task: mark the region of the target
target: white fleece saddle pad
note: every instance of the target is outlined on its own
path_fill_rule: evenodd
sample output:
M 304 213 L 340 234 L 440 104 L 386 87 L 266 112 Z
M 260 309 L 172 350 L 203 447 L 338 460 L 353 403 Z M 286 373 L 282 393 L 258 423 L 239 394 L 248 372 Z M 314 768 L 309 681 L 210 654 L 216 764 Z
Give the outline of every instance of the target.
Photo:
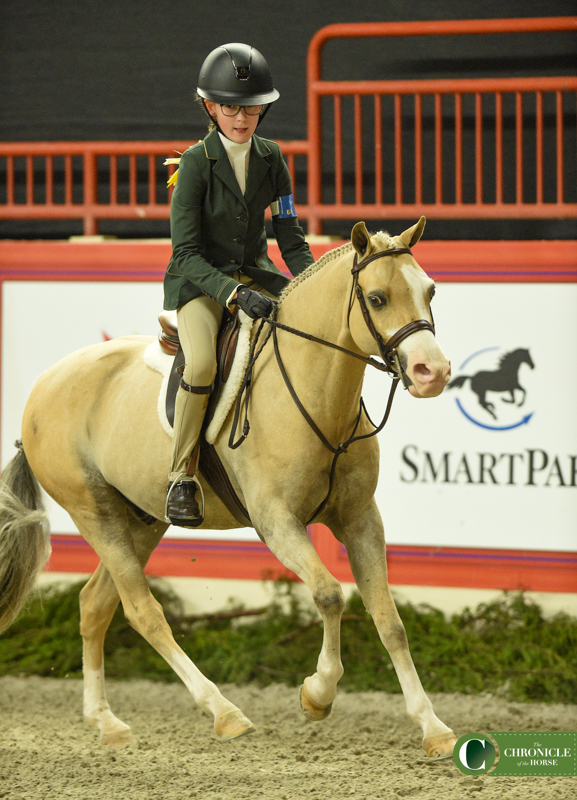
M 219 400 L 212 420 L 205 433 L 206 440 L 210 445 L 214 443 L 235 401 L 239 391 L 249 362 L 250 352 L 251 333 L 254 320 L 239 309 L 241 324 L 235 356 L 230 373 Z M 173 431 L 166 414 L 166 396 L 169 377 L 174 357 L 165 353 L 156 339 L 145 350 L 143 354 L 144 361 L 148 367 L 160 373 L 163 378 L 158 398 L 157 409 L 160 422 L 167 434 L 172 437 Z

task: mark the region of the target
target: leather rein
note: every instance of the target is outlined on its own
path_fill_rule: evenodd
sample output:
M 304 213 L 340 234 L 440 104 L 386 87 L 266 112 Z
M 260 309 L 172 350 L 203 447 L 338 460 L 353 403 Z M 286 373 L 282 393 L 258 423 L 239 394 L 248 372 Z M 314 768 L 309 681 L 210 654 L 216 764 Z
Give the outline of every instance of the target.
M 389 418 L 396 389 L 400 381 L 408 389 L 410 382 L 401 364 L 397 348 L 410 335 L 421 330 L 428 330 L 435 334 L 434 324 L 422 319 L 411 322 L 401 328 L 385 343 L 376 329 L 358 281 L 359 272 L 371 262 L 383 257 L 412 253 L 409 248 L 397 248 L 377 252 L 360 261 L 355 253 L 352 269 L 353 281 L 349 306 L 349 314 L 356 294 L 368 330 L 377 343 L 383 363 L 313 335 L 290 327 L 278 322 L 272 317 L 263 317 L 252 344 L 247 369 L 238 395 L 228 445 L 232 449 L 239 447 L 247 437 L 250 429 L 248 410 L 254 365 L 272 334 L 275 356 L 282 376 L 289 392 L 301 414 L 325 447 L 334 455 L 331 467 L 328 493 L 316 510 L 307 524 L 311 523 L 325 507 L 332 491 L 338 457 L 354 442 L 375 436 L 383 429 Z M 375 426 L 368 414 L 362 397 L 359 406 L 359 411 L 351 435 L 335 447 L 326 437 L 303 406 L 290 381 L 280 354 L 277 333 L 279 329 L 308 340 L 337 350 L 357 359 L 383 372 L 389 373 L 393 380 L 383 418 L 379 424 Z M 363 411 L 374 429 L 368 434 L 356 435 Z M 243 432 L 235 443 L 234 441 L 244 400 L 245 410 Z M 265 324 L 269 324 L 269 330 L 259 348 L 258 341 Z

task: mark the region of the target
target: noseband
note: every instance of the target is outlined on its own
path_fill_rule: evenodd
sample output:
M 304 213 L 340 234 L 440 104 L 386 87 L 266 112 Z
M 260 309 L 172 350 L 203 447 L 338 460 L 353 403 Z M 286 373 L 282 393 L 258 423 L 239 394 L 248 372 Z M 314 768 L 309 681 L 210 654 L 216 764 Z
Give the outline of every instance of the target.
M 372 336 L 376 341 L 379 348 L 380 355 L 393 377 L 400 379 L 406 389 L 410 386 L 410 382 L 400 362 L 397 348 L 403 340 L 412 334 L 420 330 L 428 330 L 435 334 L 434 325 L 423 319 L 412 321 L 400 329 L 385 343 L 376 329 L 366 304 L 363 293 L 358 281 L 358 273 L 371 262 L 386 256 L 393 256 L 403 254 L 411 254 L 411 250 L 407 248 L 397 248 L 377 252 L 358 262 L 358 256 L 356 252 L 352 267 L 353 281 L 353 290 L 358 299 L 365 322 Z

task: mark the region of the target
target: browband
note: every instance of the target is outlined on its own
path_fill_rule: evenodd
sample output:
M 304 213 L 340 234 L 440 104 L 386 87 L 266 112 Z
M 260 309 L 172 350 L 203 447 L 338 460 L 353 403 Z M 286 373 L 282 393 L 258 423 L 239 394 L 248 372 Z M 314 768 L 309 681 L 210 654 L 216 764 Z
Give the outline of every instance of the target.
M 355 255 L 351 271 L 352 275 L 356 273 L 371 262 L 385 256 L 392 256 L 402 254 L 412 254 L 410 249 L 406 248 L 396 248 L 383 251 L 379 251 L 357 263 L 358 255 L 355 251 Z

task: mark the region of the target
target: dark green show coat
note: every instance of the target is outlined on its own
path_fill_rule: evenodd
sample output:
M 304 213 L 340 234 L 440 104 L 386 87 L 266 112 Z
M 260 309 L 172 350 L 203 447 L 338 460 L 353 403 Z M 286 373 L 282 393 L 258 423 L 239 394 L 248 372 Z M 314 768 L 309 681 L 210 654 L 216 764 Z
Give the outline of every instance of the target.
M 264 215 L 266 208 L 278 198 L 292 193 L 290 175 L 277 143 L 253 135 L 245 195 L 243 196 L 228 157 L 215 128 L 204 139 L 184 152 L 180 161 L 176 186 L 171 200 L 171 234 L 173 251 L 164 280 L 164 309 L 176 309 L 204 292 L 224 305 L 238 282 L 230 275 L 240 269 L 269 292 L 278 294 L 288 281 L 268 257 Z M 284 219 L 273 217 L 273 228 L 284 262 L 295 277 L 314 261 L 296 216 Z

